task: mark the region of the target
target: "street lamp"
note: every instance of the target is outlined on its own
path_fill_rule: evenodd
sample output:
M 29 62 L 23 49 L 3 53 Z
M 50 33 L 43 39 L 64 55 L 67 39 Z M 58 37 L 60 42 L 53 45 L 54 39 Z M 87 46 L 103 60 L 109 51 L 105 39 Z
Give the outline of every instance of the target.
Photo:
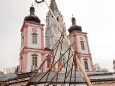
M 113 68 L 115 74 L 115 60 L 113 60 Z

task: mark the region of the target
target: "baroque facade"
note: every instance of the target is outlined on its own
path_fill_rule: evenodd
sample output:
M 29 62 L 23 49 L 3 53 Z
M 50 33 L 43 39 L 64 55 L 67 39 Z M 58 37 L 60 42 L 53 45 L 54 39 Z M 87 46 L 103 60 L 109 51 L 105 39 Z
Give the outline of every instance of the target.
M 21 43 L 20 56 L 19 61 L 20 59 L 19 72 L 20 72 L 24 73 L 32 71 L 37 67 L 41 66 L 40 65 L 44 60 L 46 55 L 50 52 L 57 41 L 60 38 L 61 34 L 60 30 L 59 29 L 56 25 L 53 17 L 49 10 L 46 16 L 46 26 L 44 30 L 44 24 L 42 24 L 41 25 L 40 20 L 35 14 L 35 9 L 32 5 L 30 8 L 30 15 L 25 17 L 23 25 L 21 29 Z M 72 19 L 72 26 L 68 29 L 69 33 L 69 35 L 66 34 L 66 31 L 67 29 L 63 20 L 63 16 L 62 15 L 58 9 L 57 5 L 55 0 L 51 0 L 50 7 L 56 17 L 56 19 L 60 25 L 63 29 L 64 33 L 68 38 L 70 40 L 71 44 L 75 43 L 75 46 L 74 44 L 73 48 L 79 55 L 79 60 L 81 63 L 83 67 L 86 71 L 94 71 L 91 54 L 89 46 L 87 34 L 86 32 L 82 32 L 82 30 L 81 26 L 76 25 L 76 20 L 73 16 Z M 44 64 L 40 71 L 43 72 L 47 71 L 50 66 L 51 66 L 52 62 L 52 58 L 49 58 L 49 62 L 48 60 L 47 63 Z M 63 58 L 60 62 L 60 64 L 55 66 L 55 70 L 56 72 L 59 68 L 60 65 L 60 68 L 63 64 L 63 62 L 67 60 L 67 55 L 65 54 Z M 63 49 L 62 47 L 61 51 L 62 55 L 68 48 L 68 47 L 64 41 L 62 44 Z M 60 53 L 60 50 L 56 51 L 57 55 L 53 56 L 52 57 L 58 58 Z M 69 67 L 68 68 L 72 66 L 71 64 L 72 64 L 70 60 L 69 65 Z M 63 73 L 65 69 L 63 67 L 62 71 Z
M 55 71 L 51 71 L 49 75 L 48 73 L 49 78 L 45 77 L 39 83 L 38 81 L 48 69 L 51 65 L 52 59 L 52 57 L 54 57 L 58 58 L 60 51 L 53 51 L 57 53 L 56 57 L 55 55 L 50 58 L 49 59 L 43 66 L 40 70 L 40 72 L 35 76 L 34 76 L 31 81 L 30 78 L 34 73 L 36 71 L 32 71 L 37 67 L 41 65 L 40 64 L 44 61 L 46 55 L 52 51 L 52 47 L 55 45 L 56 41 L 60 38 L 61 34 L 58 28 L 54 22 L 53 18 L 50 12 L 49 11 L 46 17 L 46 27 L 44 31 L 44 24 L 42 24 L 40 23 L 40 19 L 36 16 L 35 15 L 35 10 L 33 6 L 31 7 L 30 8 L 30 15 L 25 17 L 23 25 L 21 29 L 21 41 L 20 56 L 19 61 L 20 59 L 20 64 L 18 70 L 18 74 L 0 74 L 0 86 L 21 86 L 26 85 L 26 83 L 30 80 L 30 86 L 32 86 L 36 83 L 38 84 L 36 85 L 44 86 L 49 83 L 55 74 L 56 74 L 59 67 L 57 67 L 63 65 L 63 61 L 68 59 L 66 54 L 60 62 L 61 64 L 56 66 L 55 68 L 56 70 Z M 75 45 L 73 47 L 74 51 L 78 54 L 79 54 L 79 59 L 89 78 L 93 86 L 115 86 L 115 73 L 109 73 L 93 72 L 93 66 L 91 54 L 88 42 L 87 32 L 82 32 L 82 30 L 81 26 L 76 25 L 76 21 L 74 17 L 72 17 L 72 26 L 68 29 L 69 33 L 67 36 L 71 43 L 71 44 L 75 43 Z M 66 81 L 63 81 L 65 76 L 64 69 L 57 75 L 58 77 L 57 79 L 56 76 L 49 86 L 54 86 L 59 85 L 57 86 L 62 86 L 62 83 L 65 82 L 64 85 L 67 86 L 87 86 L 87 84 L 83 77 L 82 76 L 79 71 L 75 71 L 77 72 L 76 75 L 70 75 L 68 76 Z M 57 20 L 63 29 L 65 36 L 66 34 L 66 27 L 63 21 L 63 17 L 59 11 L 56 3 L 55 0 L 51 0 L 51 2 L 50 7 L 55 15 Z M 66 46 L 65 40 L 62 45 L 62 49 L 61 50 L 63 54 L 68 47 L 69 46 Z M 71 60 L 69 63 L 71 67 Z M 71 80 L 71 81 L 69 80 L 70 78 Z M 45 36 L 44 34 L 45 32 Z

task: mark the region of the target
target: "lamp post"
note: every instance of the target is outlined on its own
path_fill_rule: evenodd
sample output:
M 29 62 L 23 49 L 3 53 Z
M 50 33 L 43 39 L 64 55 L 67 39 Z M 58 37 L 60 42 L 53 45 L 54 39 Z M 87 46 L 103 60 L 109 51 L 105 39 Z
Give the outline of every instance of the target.
M 115 60 L 113 60 L 113 68 L 115 74 Z

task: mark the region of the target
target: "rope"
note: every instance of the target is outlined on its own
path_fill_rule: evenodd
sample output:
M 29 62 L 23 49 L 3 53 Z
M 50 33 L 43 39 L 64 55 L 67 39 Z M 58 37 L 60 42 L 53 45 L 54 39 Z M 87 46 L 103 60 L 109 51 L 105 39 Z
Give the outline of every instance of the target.
M 59 59 L 51 66 L 52 67 L 48 69 L 48 70 L 42 77 L 38 82 L 36 82 L 35 86 L 36 86 L 39 81 L 41 81 L 44 76 L 49 72 L 50 72 L 50 71 L 56 64 L 56 62 L 57 64 L 59 60 L 63 57 L 66 52 L 67 54 L 67 51 L 71 48 L 68 48 L 65 52 L 65 53 L 61 55 Z M 74 45 L 74 44 L 73 43 L 73 45 Z
M 42 63 L 39 67 L 33 74 L 32 76 L 26 84 L 25 86 L 28 86 L 30 82 L 33 78 L 38 72 L 44 64 L 49 57 L 53 54 L 53 52 L 57 47 L 55 46 L 59 46 L 60 40 L 62 40 L 62 36 L 61 36 L 54 46 L 52 50 L 46 57 Z
M 56 53 L 59 47 L 57 47 L 54 55 L 53 61 L 51 66 L 54 64 L 54 61 L 55 61 L 55 56 L 56 56 Z M 46 82 L 47 82 L 50 72 L 48 73 L 48 76 L 47 75 Z M 53 70 L 55 71 L 55 66 Z M 60 42 L 64 40 L 61 40 Z M 46 85 L 44 84 L 44 86 Z M 59 46 L 59 44 L 58 45 Z M 62 37 L 62 36 L 61 36 Z M 62 39 L 63 39 L 63 38 Z
M 83 74 L 84 78 L 87 82 L 88 85 L 91 86 L 93 85 L 91 83 L 83 68 L 82 67 L 81 63 L 79 61 L 77 55 L 75 59 L 79 67 L 82 74 Z M 56 19 L 55 15 L 54 14 L 48 5 L 46 1 L 46 0 L 39 1 L 35 0 L 38 2 L 36 3 L 40 3 L 44 1 L 45 1 L 45 2 L 51 13 L 52 14 L 56 24 L 59 28 L 59 31 L 63 33 L 64 34 L 64 30 L 62 29 L 60 25 Z M 64 38 L 68 46 L 71 51 L 73 56 L 74 56 L 74 52 L 75 53 L 73 49 L 70 45 L 70 43 L 65 35 L 64 36 Z M 45 59 L 38 69 L 37 71 L 38 73 L 39 68 L 41 68 L 45 62 L 47 60 Z M 58 73 L 53 77 L 53 79 L 51 79 L 51 81 L 46 85 L 50 85 L 48 84 L 53 80 Z M 60 72 L 60 70 L 63 68 L 61 68 L 57 71 Z M 35 86 L 36 86 L 38 82 L 37 82 Z M 36 74 L 35 72 L 34 77 Z M 59 57 L 62 58 L 62 57 L 63 56 Z M 52 65 L 51 69 L 53 67 Z M 58 61 L 55 63 L 56 64 Z M 63 65 L 64 66 L 66 63 Z M 29 82 L 31 81 L 30 79 Z M 60 59 L 59 58 L 59 60 L 60 60 Z M 48 71 L 49 71 L 49 70 L 48 69 Z M 27 86 L 27 85 L 26 84 L 26 86 Z
M 76 60 L 81 72 L 84 77 L 84 79 L 88 82 L 86 83 L 90 86 L 92 86 L 92 85 L 86 73 L 85 72 L 85 71 L 82 66 L 77 56 L 76 55 Z M 47 4 L 46 0 L 44 0 L 47 6 L 53 17 L 57 26 L 59 27 L 60 32 L 61 32 L 65 33 L 64 32 L 62 28 L 56 19 L 56 18 L 54 14 L 48 5 L 48 2 Z M 64 38 L 69 48 L 70 45 L 70 42 L 68 40 L 66 35 L 64 35 Z M 73 55 L 74 55 L 74 51 L 72 47 L 70 49 Z
M 48 75 L 48 71 L 49 73 L 50 71 L 59 61 L 65 54 L 66 53 L 69 52 L 67 51 L 71 49 L 69 47 L 65 52 L 65 53 L 60 56 L 60 58 L 50 67 L 52 68 L 49 68 L 47 72 L 41 77 L 41 79 L 36 82 L 35 86 L 39 83 L 37 82 L 40 82 L 47 73 Z M 57 71 L 60 71 L 61 67 L 60 69 Z M 72 47 L 74 45 L 73 43 Z

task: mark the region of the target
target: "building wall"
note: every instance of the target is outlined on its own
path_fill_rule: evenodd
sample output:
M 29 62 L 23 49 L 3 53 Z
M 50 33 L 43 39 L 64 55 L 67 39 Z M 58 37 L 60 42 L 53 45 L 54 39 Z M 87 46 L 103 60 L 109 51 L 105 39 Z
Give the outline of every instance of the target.
M 52 49 L 52 48 L 61 35 L 61 33 L 55 22 L 55 21 L 51 13 L 49 12 L 48 11 L 46 18 L 46 23 L 45 36 L 46 37 L 45 40 L 46 43 L 45 44 L 47 48 Z M 56 19 L 63 29 L 65 31 L 66 31 L 65 24 L 63 21 L 63 16 L 62 16 L 60 11 L 59 11 L 57 6 L 55 0 L 51 2 L 53 4 L 50 4 L 51 9 L 55 10 L 53 11 L 56 18 Z
M 39 66 L 44 58 L 44 54 L 43 56 L 44 51 L 41 49 L 44 49 L 44 28 L 43 30 L 44 25 L 43 24 L 39 24 L 35 22 L 27 22 L 25 21 L 22 27 L 21 32 L 21 43 L 20 58 L 20 66 L 19 73 L 21 68 L 21 72 L 30 72 L 32 68 L 32 54 L 36 54 L 37 52 L 38 58 L 37 66 Z M 34 38 L 35 42 L 34 40 L 34 43 L 31 42 L 33 42 L 33 38 L 32 35 L 38 36 L 37 37 L 37 44 L 36 42 L 36 38 Z
M 91 58 L 87 58 L 88 66 L 89 70 L 92 71 L 91 65 L 89 64 L 91 64 L 90 59 Z M 84 59 L 84 57 L 81 57 L 80 62 L 81 60 L 82 67 L 85 68 Z
M 29 26 L 28 29 L 28 47 L 35 48 L 37 48 L 41 49 L 41 29 L 36 27 L 36 31 L 38 31 L 35 33 L 39 34 L 37 36 L 37 44 L 32 44 L 32 35 L 33 31 L 32 30 L 34 27 Z
M 39 67 L 41 63 L 42 59 L 41 54 L 40 53 L 36 53 L 32 52 L 34 53 L 28 53 L 27 56 L 28 60 L 27 58 L 27 72 L 31 72 L 30 71 L 32 67 L 32 54 L 37 54 L 37 66 Z
M 77 35 L 77 39 L 78 43 L 79 52 L 85 54 L 89 54 L 88 51 L 87 43 L 86 40 L 87 42 L 85 35 L 81 34 L 82 35 Z M 84 41 L 85 50 L 82 50 L 80 41 Z
M 77 52 L 79 57 L 78 57 L 80 62 L 81 62 L 83 68 L 85 69 L 85 65 L 84 60 L 87 60 L 88 65 L 88 69 L 85 71 L 93 71 L 92 59 L 91 61 L 92 58 L 91 57 L 89 46 L 87 37 L 87 33 L 83 32 L 74 31 L 70 33 L 69 38 L 71 43 L 74 44 L 72 43 L 76 42 L 75 45 L 74 47 L 73 45 L 73 49 Z M 84 49 L 82 49 L 81 41 L 85 43 L 82 44 L 84 45 Z
M 73 35 L 69 37 L 70 42 L 72 45 L 75 41 L 74 42 L 75 38 Z M 76 43 L 71 47 L 78 52 L 77 47 L 74 45 L 78 44 Z

